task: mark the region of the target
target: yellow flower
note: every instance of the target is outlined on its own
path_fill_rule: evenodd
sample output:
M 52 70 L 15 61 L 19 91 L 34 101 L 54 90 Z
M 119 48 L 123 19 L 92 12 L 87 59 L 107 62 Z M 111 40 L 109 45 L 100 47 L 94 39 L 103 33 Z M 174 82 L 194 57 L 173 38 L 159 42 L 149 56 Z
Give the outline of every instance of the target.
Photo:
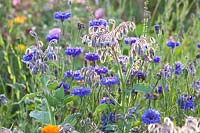
M 17 16 L 19 17 L 15 17 L 14 22 L 19 24 L 23 24 L 25 21 L 26 17 L 22 16 Z
M 13 26 L 13 20 L 8 20 L 7 24 L 9 28 L 10 27 L 12 30 Z
M 20 45 L 16 46 L 16 49 L 22 51 L 23 53 L 26 49 L 26 48 L 24 44 L 18 44 Z
M 59 127 L 56 125 L 48 125 L 42 128 L 42 133 L 59 133 Z

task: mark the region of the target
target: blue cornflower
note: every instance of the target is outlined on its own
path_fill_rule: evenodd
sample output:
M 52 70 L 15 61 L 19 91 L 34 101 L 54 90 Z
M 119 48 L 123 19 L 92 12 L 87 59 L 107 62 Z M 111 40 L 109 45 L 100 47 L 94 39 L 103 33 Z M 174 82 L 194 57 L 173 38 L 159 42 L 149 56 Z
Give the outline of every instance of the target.
M 86 53 L 85 55 L 85 59 L 89 61 L 96 61 L 100 59 L 99 55 L 96 53 Z
M 97 74 L 99 75 L 103 74 L 107 74 L 108 72 L 108 68 L 106 67 L 102 67 L 96 66 L 94 69 Z
M 74 88 L 72 91 L 72 94 L 75 96 L 80 96 L 81 97 L 86 96 L 90 94 L 90 89 L 81 87 L 76 87 L 78 88 Z
M 167 44 L 167 46 L 173 49 L 175 48 L 176 44 L 176 42 L 172 41 L 168 41 Z
M 6 105 L 7 104 L 7 100 L 6 99 L 5 94 L 0 94 L 0 98 L 3 105 Z
M 66 18 L 66 20 L 70 18 L 71 17 L 71 13 L 68 11 L 63 12 L 59 11 L 60 12 L 55 12 L 54 14 L 54 18 L 58 20 L 64 21 Z
M 115 105 L 115 101 L 114 103 L 113 99 L 107 97 L 103 97 L 100 101 L 100 104 L 111 104 Z
M 160 61 L 160 57 L 158 56 L 154 56 L 154 59 L 153 59 L 155 63 L 159 63 Z
M 142 122 L 145 124 L 151 124 L 160 123 L 161 119 L 160 117 L 160 113 L 156 110 L 152 109 L 147 109 L 142 115 Z
M 74 72 L 73 75 L 74 80 L 83 80 L 84 77 L 82 76 L 80 71 L 78 70 Z
M 32 60 L 33 58 L 33 54 L 32 53 L 28 54 L 26 56 L 26 53 L 23 57 L 23 61 L 25 62 L 28 62 Z
M 56 41 L 60 40 L 60 34 L 47 34 L 46 39 L 47 42 L 50 42 L 55 39 L 56 40 L 58 40 Z
M 182 44 L 180 42 L 176 42 L 176 47 L 180 46 Z
M 116 77 L 106 77 L 101 79 L 101 84 L 107 86 L 111 86 L 119 83 L 119 79 Z
M 160 28 L 160 25 L 156 24 L 155 26 L 154 24 L 154 28 L 156 32 L 158 32 Z
M 73 76 L 73 72 L 71 71 L 66 71 L 64 74 L 64 78 L 71 78 Z
M 198 47 L 200 50 L 200 43 L 198 43 L 197 45 L 197 49 Z
M 107 25 L 107 21 L 104 19 L 95 20 L 97 19 L 89 21 L 89 27 L 97 27 L 102 26 L 106 27 Z
M 55 88 L 57 89 L 61 89 L 59 88 L 63 87 L 64 91 L 68 91 L 70 88 L 69 84 L 64 82 L 60 82 L 60 84 Z
M 65 54 L 73 57 L 78 56 L 84 51 L 79 47 L 75 47 L 75 48 L 69 46 L 69 47 L 66 48 L 65 53 Z
M 180 62 L 176 62 L 175 65 L 175 73 L 177 76 L 180 75 L 183 69 L 182 68 L 182 64 Z
M 110 123 L 114 123 L 115 121 L 115 114 L 111 112 L 107 113 L 102 114 L 101 120 L 101 124 L 104 126 L 105 126 Z
M 157 92 L 157 93 L 161 94 L 163 92 L 162 85 L 158 85 Z
M 187 110 L 193 110 L 194 108 L 194 102 L 195 98 L 186 94 L 182 95 L 178 100 L 178 105 L 180 109 Z

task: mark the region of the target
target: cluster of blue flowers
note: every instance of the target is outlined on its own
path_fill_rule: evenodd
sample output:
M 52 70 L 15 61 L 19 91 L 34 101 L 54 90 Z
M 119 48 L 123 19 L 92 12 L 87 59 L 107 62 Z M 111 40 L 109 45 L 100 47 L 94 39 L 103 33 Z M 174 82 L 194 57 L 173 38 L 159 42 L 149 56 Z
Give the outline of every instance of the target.
M 78 47 L 76 47 L 74 48 L 69 46 L 69 47 L 66 48 L 65 53 L 66 55 L 74 57 L 78 56 L 83 52 L 82 48 Z
M 152 109 L 147 109 L 142 115 L 142 122 L 145 124 L 151 124 L 160 123 L 161 119 L 160 117 L 160 113 L 156 110 Z
M 100 58 L 98 54 L 96 53 L 86 53 L 85 55 L 85 59 L 92 62 L 95 61 L 99 60 Z
M 108 68 L 103 66 L 103 67 L 96 66 L 94 69 L 95 71 L 98 75 L 107 74 L 108 72 Z
M 180 46 L 180 42 L 176 42 L 172 40 L 169 40 L 166 45 L 172 49 L 174 49 L 176 47 Z
M 129 38 L 124 38 L 124 43 L 126 44 L 130 44 L 131 45 L 136 43 L 137 42 L 137 38 L 135 37 L 127 37 Z
M 70 85 L 69 84 L 64 82 L 60 82 L 60 83 L 56 88 L 56 89 L 60 89 L 62 86 L 65 92 L 69 90 L 70 89 Z
M 107 21 L 104 19 L 100 19 L 96 20 L 97 19 L 89 21 L 89 27 L 97 27 L 102 26 L 106 27 L 107 25 Z
M 175 65 L 175 72 L 176 76 L 180 75 L 183 69 L 182 66 L 181 62 L 176 62 Z
M 181 96 L 178 100 L 178 105 L 180 109 L 187 110 L 193 110 L 194 108 L 194 102 L 195 98 L 191 96 L 187 95 L 189 94 L 185 94 Z
M 111 104 L 115 105 L 115 103 L 113 99 L 107 97 L 103 97 L 100 101 L 100 104 Z
M 89 88 L 77 87 L 72 90 L 72 94 L 75 96 L 80 96 L 81 97 L 86 96 L 90 94 L 90 89 Z
M 74 72 L 70 70 L 68 72 L 67 70 L 64 74 L 64 78 L 73 78 L 75 80 L 82 80 L 85 78 L 81 75 L 81 71 L 79 70 L 74 71 Z
M 116 77 L 105 77 L 101 79 L 101 84 L 105 86 L 111 86 L 119 83 L 119 79 Z
M 69 19 L 71 16 L 71 12 L 67 11 L 63 12 L 59 11 L 54 13 L 54 17 L 55 19 L 63 21 Z

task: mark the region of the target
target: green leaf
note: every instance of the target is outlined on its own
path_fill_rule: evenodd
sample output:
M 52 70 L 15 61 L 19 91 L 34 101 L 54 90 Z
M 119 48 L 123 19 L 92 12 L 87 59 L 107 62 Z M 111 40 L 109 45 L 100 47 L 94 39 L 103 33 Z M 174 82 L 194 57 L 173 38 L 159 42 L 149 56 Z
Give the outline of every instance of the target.
M 97 106 L 95 110 L 94 115 L 96 115 L 101 112 L 107 111 L 113 109 L 111 110 L 115 109 L 115 106 L 112 104 L 101 104 Z
M 48 84 L 47 87 L 51 90 L 55 90 L 56 88 L 56 87 L 60 84 L 56 81 L 53 82 Z
M 27 94 L 22 98 L 21 99 L 18 103 L 19 104 L 25 100 L 26 98 L 30 98 L 28 99 L 33 98 L 37 95 L 34 93 L 29 93 L 31 94 Z
M 58 100 L 54 97 L 50 95 L 47 95 L 45 96 L 49 104 L 49 105 L 54 106 L 58 104 Z
M 45 111 L 31 111 L 29 114 L 29 116 L 35 118 L 37 121 L 48 124 L 50 121 L 49 117 L 49 113 Z
M 151 92 L 152 90 L 152 89 L 149 85 L 140 83 L 141 84 L 135 84 L 133 87 L 134 90 L 138 92 L 145 93 Z
M 72 126 L 76 126 L 75 125 L 77 122 L 77 117 L 78 119 L 81 115 L 81 113 L 75 113 L 77 114 L 72 114 L 68 115 L 64 121 L 64 123 L 68 123 L 72 125 Z
M 64 89 L 62 88 L 55 90 L 54 95 L 57 100 L 58 98 L 58 101 L 63 102 L 64 98 Z
M 68 96 L 70 97 L 66 97 L 64 101 L 65 105 L 66 104 L 77 99 L 77 96 Z

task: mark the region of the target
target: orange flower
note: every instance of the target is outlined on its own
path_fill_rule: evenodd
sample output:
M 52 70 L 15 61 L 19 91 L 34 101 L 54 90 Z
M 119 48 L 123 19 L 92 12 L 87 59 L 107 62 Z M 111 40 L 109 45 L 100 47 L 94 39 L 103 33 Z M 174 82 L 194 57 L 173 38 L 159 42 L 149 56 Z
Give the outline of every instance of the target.
M 17 16 L 19 17 L 15 17 L 14 22 L 19 24 L 23 24 L 25 21 L 26 17 L 22 16 Z
M 48 125 L 42 128 L 42 133 L 59 133 L 59 127 L 56 125 Z

